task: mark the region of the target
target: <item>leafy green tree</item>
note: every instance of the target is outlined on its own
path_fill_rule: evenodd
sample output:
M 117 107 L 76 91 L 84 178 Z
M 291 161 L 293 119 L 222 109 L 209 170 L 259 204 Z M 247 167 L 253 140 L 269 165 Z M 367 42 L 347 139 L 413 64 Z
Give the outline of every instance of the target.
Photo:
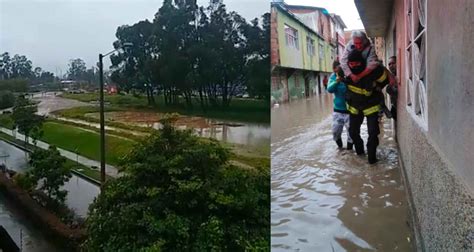
M 78 58 L 76 59 L 74 59 L 70 60 L 68 74 L 68 78 L 74 80 L 78 81 L 83 79 L 86 74 L 86 69 L 87 71 L 86 64 L 82 59 Z
M 32 132 L 35 132 L 35 137 L 42 133 L 38 133 L 42 130 L 42 125 L 45 118 L 39 115 L 36 115 L 37 109 L 37 105 L 33 103 L 22 95 L 23 96 L 19 96 L 13 109 L 12 118 L 14 122 L 14 127 L 18 129 L 19 132 L 25 135 L 25 143 L 28 143 L 28 139 Z
M 29 164 L 33 168 L 27 172 L 28 174 L 35 183 L 39 185 L 39 189 L 43 191 L 49 198 L 59 204 L 64 204 L 67 195 L 67 191 L 60 188 L 72 177 L 69 167 L 65 166 L 66 158 L 63 158 L 55 146 L 50 146 L 48 150 L 38 149 L 33 152 L 30 156 Z
M 127 43 L 131 43 L 134 45 L 126 50 L 111 56 L 112 66 L 115 70 L 112 76 L 114 81 L 119 84 L 119 88 L 126 90 L 138 89 L 146 93 L 150 105 L 155 103 L 153 95 L 153 85 L 151 77 L 148 71 L 148 64 L 152 59 L 152 46 L 151 42 L 152 24 L 147 20 L 141 21 L 131 26 L 126 25 L 118 28 L 116 34 L 118 40 L 114 42 L 114 47 L 117 48 L 122 44 Z
M 269 206 L 270 202 L 269 189 L 269 174 L 268 167 L 260 169 L 247 169 L 231 165 L 228 161 L 229 152 L 214 140 L 204 140 L 187 131 L 176 130 L 166 121 L 163 128 L 137 147 L 125 160 L 123 165 L 124 175 L 105 184 L 102 192 L 91 206 L 87 222 L 88 236 L 85 246 L 89 251 L 243 251 L 250 250 L 269 251 Z
M 32 63 L 26 56 L 17 54 L 12 58 L 11 59 L 7 64 L 8 69 L 6 69 L 8 78 L 6 79 L 13 79 L 18 78 L 29 79 L 33 77 L 34 75 L 32 69 Z
M 262 16 L 262 23 L 260 24 L 258 18 L 251 21 L 252 25 L 247 27 L 246 32 L 248 47 L 247 46 L 249 56 L 246 65 L 247 72 L 246 83 L 247 90 L 251 96 L 255 96 L 268 99 L 270 98 L 270 74 L 268 74 L 270 70 L 270 14 L 268 12 Z

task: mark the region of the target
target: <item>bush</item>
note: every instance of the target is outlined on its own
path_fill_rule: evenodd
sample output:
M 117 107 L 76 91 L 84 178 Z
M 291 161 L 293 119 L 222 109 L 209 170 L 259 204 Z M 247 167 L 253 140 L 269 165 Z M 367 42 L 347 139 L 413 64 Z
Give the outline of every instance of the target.
M 0 109 L 3 109 L 13 107 L 15 103 L 15 97 L 13 93 L 9 91 L 0 91 Z
M 35 188 L 37 184 L 34 178 L 28 173 L 16 173 L 13 178 L 16 184 L 20 187 L 26 191 L 31 191 Z
M 28 88 L 28 80 L 22 79 L 10 79 L 8 80 L 0 80 L 0 91 L 23 92 L 27 92 Z
M 195 136 L 189 131 L 175 130 L 167 121 L 162 128 L 138 146 L 134 150 L 125 160 L 122 166 L 127 174 L 118 178 L 107 182 L 102 192 L 89 209 L 89 217 L 87 222 L 88 236 L 85 246 L 89 251 L 123 251 L 123 247 L 131 251 L 239 251 L 252 250 L 269 251 L 270 214 L 269 207 L 270 203 L 269 186 L 270 177 L 268 169 L 243 169 L 229 164 L 229 152 L 216 141 L 203 140 Z

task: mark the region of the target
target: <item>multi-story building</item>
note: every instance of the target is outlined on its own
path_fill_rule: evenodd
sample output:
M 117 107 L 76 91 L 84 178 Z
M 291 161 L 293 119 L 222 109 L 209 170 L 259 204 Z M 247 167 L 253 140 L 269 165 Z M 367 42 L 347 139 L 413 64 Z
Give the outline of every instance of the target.
M 281 102 L 285 102 L 323 92 L 324 88 L 323 83 L 327 81 L 332 70 L 332 62 L 337 58 L 339 33 L 345 26 L 341 19 L 339 22 L 335 15 L 331 16 L 326 9 L 317 7 L 300 6 L 288 5 L 281 1 L 271 3 L 271 53 L 272 75 L 272 101 L 276 103 Z M 345 40 L 340 40 L 342 44 Z
M 347 28 L 345 24 L 340 16 L 335 14 L 331 14 L 331 16 L 334 22 L 335 26 L 335 31 L 334 29 L 335 34 L 332 36 L 336 38 L 336 41 L 337 45 L 336 50 L 337 60 L 339 60 L 342 56 L 345 48 L 346 42 L 344 31 L 345 28 Z
M 417 246 L 420 251 L 473 251 L 474 246 L 474 88 L 472 77 L 474 66 L 474 48 L 471 43 L 474 39 L 474 1 L 452 1 L 434 0 L 354 0 L 369 37 L 377 37 L 378 54 L 386 62 L 390 56 L 397 56 L 398 97 L 396 131 L 400 152 L 400 158 L 405 181 L 409 192 Z

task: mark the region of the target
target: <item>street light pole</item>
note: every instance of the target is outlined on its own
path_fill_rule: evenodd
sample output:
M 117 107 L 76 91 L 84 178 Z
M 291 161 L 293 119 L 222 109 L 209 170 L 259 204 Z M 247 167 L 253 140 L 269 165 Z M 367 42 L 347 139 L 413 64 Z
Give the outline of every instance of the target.
M 104 57 L 113 53 L 120 49 L 125 49 L 133 46 L 133 43 L 127 42 L 122 45 L 114 50 L 104 55 L 99 53 L 99 58 L 100 92 L 100 163 L 101 187 L 103 186 L 106 180 L 106 176 L 105 149 L 105 127 L 104 104 L 104 91 L 103 68 L 103 59 Z
M 99 53 L 99 64 L 100 86 L 100 138 L 100 168 L 101 182 L 101 186 L 103 186 L 106 179 L 105 174 L 105 136 L 104 103 L 104 95 L 103 66 L 103 55 Z

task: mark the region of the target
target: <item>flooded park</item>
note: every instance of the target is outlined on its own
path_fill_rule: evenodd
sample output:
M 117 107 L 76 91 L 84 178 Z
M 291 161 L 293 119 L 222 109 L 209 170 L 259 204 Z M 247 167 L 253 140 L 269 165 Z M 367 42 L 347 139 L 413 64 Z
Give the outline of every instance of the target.
M 328 93 L 282 105 L 272 109 L 272 145 L 271 206 L 271 237 L 272 251 L 413 251 L 413 241 L 406 195 L 400 172 L 397 147 L 393 135 L 392 125 L 389 119 L 383 118 L 381 124 L 380 143 L 377 154 L 380 160 L 376 165 L 368 165 L 366 156 L 357 156 L 354 151 L 339 150 L 332 138 L 331 128 L 332 120 L 332 98 Z M 367 128 L 365 122 L 361 128 L 361 137 L 367 140 Z M 345 132 L 342 140 L 346 141 Z
M 260 123 L 252 123 L 235 121 L 212 119 L 201 117 L 180 115 L 175 125 L 181 129 L 193 129 L 196 134 L 202 137 L 208 137 L 216 139 L 223 142 L 244 145 L 248 145 L 256 147 L 269 146 L 271 130 L 270 124 Z M 158 122 L 165 114 L 146 111 L 114 111 L 105 113 L 105 118 L 107 122 L 116 122 L 132 126 L 159 129 L 161 124 Z M 96 103 L 86 103 L 70 99 L 63 98 L 58 96 L 61 93 L 46 93 L 44 94 L 38 94 L 34 95 L 34 100 L 38 101 L 38 113 L 44 115 L 50 115 L 54 111 L 82 106 L 96 106 Z M 99 128 L 99 124 L 83 120 L 67 118 L 58 118 L 58 119 L 72 122 L 88 126 Z M 88 113 L 84 116 L 94 119 L 99 119 L 99 113 Z M 110 126 L 105 126 L 109 130 L 123 131 L 123 129 Z M 144 134 L 140 132 L 127 130 L 127 132 L 137 135 Z

